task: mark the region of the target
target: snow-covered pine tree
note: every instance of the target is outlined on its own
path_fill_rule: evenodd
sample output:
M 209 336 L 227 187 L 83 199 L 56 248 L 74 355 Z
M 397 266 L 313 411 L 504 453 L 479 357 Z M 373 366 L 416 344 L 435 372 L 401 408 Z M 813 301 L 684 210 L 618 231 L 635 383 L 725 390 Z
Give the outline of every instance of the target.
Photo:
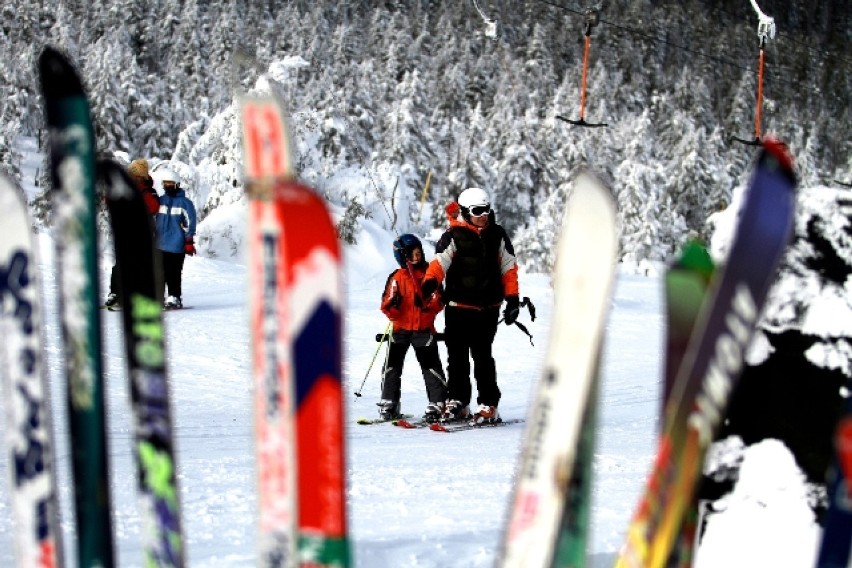
M 615 169 L 615 178 L 620 181 L 615 186 L 622 230 L 622 261 L 640 266 L 646 261 L 666 261 L 683 238 L 686 224 L 678 214 L 670 198 L 664 194 L 666 172 L 654 154 L 653 143 L 654 131 L 647 111 L 628 124 L 620 125 L 620 129 L 629 128 L 634 135 L 626 144 L 622 161 Z
M 128 85 L 122 78 L 128 77 L 137 82 L 141 74 L 133 56 L 125 42 L 129 39 L 129 32 L 123 24 L 119 24 L 115 34 L 104 35 L 93 44 L 86 48 L 86 64 L 83 68 L 83 79 L 87 88 L 98 147 L 105 151 L 132 151 L 127 142 L 136 138 L 135 128 L 132 135 L 127 123 L 129 106 L 126 94 Z

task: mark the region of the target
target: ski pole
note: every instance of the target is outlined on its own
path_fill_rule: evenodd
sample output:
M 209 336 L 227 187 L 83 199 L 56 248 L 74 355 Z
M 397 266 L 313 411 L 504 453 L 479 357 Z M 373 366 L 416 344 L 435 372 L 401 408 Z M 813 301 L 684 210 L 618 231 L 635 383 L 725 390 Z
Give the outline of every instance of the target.
M 386 328 L 382 337 L 382 341 L 379 341 L 378 345 L 371 360 L 370 364 L 359 388 L 355 393 L 356 398 L 362 396 L 361 391 L 363 388 L 381 347 L 383 342 L 384 338 L 388 336 L 390 332 L 393 324 L 389 322 Z

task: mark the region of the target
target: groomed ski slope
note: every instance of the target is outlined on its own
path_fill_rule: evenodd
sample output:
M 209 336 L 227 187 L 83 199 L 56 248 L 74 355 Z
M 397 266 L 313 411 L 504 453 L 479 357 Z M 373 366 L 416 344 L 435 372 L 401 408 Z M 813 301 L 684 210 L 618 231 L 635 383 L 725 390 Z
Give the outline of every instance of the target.
M 348 418 L 349 508 L 355 566 L 366 568 L 492 566 L 502 531 L 523 424 L 450 435 L 424 430 L 403 430 L 387 425 L 356 426 L 354 418 L 374 415 L 380 380 L 378 359 L 366 381 L 361 399 L 352 394 L 359 388 L 376 347 L 373 337 L 387 325 L 377 306 L 384 280 L 393 267 L 390 253 L 393 234 L 372 230 L 362 231 L 360 245 L 346 250 L 347 270 L 346 359 L 344 364 Z M 189 566 L 197 567 L 255 566 L 254 532 L 255 506 L 245 269 L 239 264 L 196 257 L 187 259 L 184 271 L 184 304 L 194 309 L 165 313 L 179 474 Z M 605 345 L 599 439 L 596 454 L 591 556 L 590 567 L 611 566 L 648 470 L 654 452 L 662 327 L 659 278 L 621 274 L 617 280 Z M 133 477 L 129 405 L 120 335 L 120 314 L 104 312 L 104 324 L 114 517 L 119 565 L 141 567 L 140 529 Z M 546 275 L 521 274 L 521 291 L 535 302 L 538 318 L 531 325 L 526 310 L 520 317 L 536 338 L 534 347 L 518 329 L 501 326 L 494 346 L 503 398 L 499 409 L 506 418 L 524 417 L 545 349 L 550 321 L 551 290 Z M 52 244 L 44 234 L 40 238 L 42 281 L 45 288 L 48 358 L 58 433 L 59 474 L 66 548 L 73 544 L 66 418 L 62 401 Z M 6 482 L 8 463 L 0 459 L 0 566 L 12 566 L 11 519 Z M 403 411 L 419 414 L 427 401 L 414 354 L 408 354 L 403 382 Z M 812 528 L 801 521 L 789 537 L 778 557 L 789 561 L 813 554 Z M 760 526 L 768 533 L 765 542 L 779 544 L 776 525 L 784 522 L 758 510 L 747 515 L 751 541 L 761 538 Z M 803 502 L 803 496 L 789 497 L 795 472 L 777 482 L 787 512 Z M 729 536 L 716 546 L 720 553 L 738 547 L 736 517 L 727 524 Z M 103 259 L 102 286 L 107 282 L 111 259 Z M 778 470 L 772 460 L 764 460 L 759 466 Z M 797 562 L 772 565 L 807 566 Z M 714 552 L 708 541 L 707 555 Z

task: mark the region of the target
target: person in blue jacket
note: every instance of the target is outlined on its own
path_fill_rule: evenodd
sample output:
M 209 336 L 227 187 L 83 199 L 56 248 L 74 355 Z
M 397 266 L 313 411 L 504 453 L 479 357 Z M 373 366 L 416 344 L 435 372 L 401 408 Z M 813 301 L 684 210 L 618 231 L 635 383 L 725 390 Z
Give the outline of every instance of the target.
M 159 196 L 159 209 L 155 217 L 156 232 L 162 259 L 164 283 L 168 290 L 164 305 L 166 309 L 182 308 L 182 272 L 185 256 L 195 254 L 194 239 L 196 228 L 196 212 L 193 204 L 180 187 L 180 178 L 176 172 L 165 168 L 161 172 L 161 183 L 164 193 Z

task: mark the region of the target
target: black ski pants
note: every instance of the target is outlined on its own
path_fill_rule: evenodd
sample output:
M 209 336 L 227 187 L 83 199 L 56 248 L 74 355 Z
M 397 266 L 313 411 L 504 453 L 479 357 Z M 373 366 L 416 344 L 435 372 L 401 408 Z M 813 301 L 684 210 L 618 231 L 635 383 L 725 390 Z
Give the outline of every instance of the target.
M 413 346 L 416 357 L 420 365 L 429 402 L 443 402 L 447 398 L 446 383 L 441 362 L 436 338 L 428 331 L 411 332 L 413 331 L 394 331 L 390 336 L 389 353 L 383 370 L 382 399 L 394 401 L 398 408 L 401 395 L 401 380 L 404 362 L 409 347 Z
M 499 315 L 499 306 L 482 309 L 476 309 L 447 306 L 445 310 L 445 341 L 448 357 L 448 398 L 460 401 L 464 405 L 470 405 L 472 390 L 470 376 L 470 361 L 472 357 L 478 394 L 477 402 L 483 405 L 496 406 L 499 402 L 501 394 L 497 384 L 495 363 L 492 353 L 492 345 L 496 334 Z
M 119 273 L 117 264 L 114 264 L 111 271 L 109 289 L 110 294 L 114 294 L 118 295 L 120 291 Z
M 165 300 L 169 295 L 181 298 L 182 292 L 182 271 L 186 254 L 182 253 L 177 253 L 160 251 L 162 260 L 164 281 L 166 287 L 169 293 L 162 296 Z

